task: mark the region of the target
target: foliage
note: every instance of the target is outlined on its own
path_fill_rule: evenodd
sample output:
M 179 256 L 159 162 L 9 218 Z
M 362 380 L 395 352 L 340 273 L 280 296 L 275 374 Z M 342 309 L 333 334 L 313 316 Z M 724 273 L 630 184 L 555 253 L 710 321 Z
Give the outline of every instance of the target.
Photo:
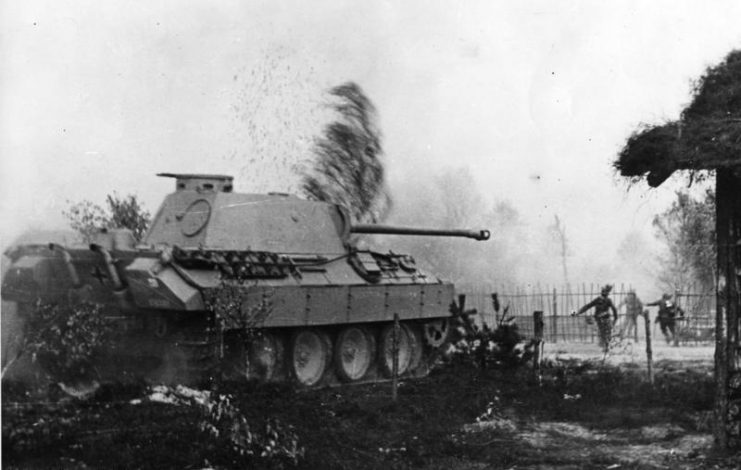
M 532 358 L 536 345 L 534 341 L 525 341 L 525 337 L 520 334 L 518 326 L 513 316 L 507 316 L 509 307 L 505 307 L 502 315 L 497 322 L 497 327 L 493 331 L 485 322 L 480 329 L 466 313 L 456 316 L 457 330 L 460 337 L 455 344 L 453 354 L 458 361 L 474 361 L 480 368 L 512 369 L 521 366 Z
M 483 371 L 470 364 L 443 366 L 425 378 L 401 381 L 397 405 L 389 403 L 390 387 L 385 384 L 316 389 L 299 393 L 289 387 L 229 385 L 230 400 L 247 419 L 253 432 L 262 434 L 270 418 L 293 424 L 305 452 L 297 467 L 322 469 L 471 468 L 553 467 L 604 468 L 618 463 L 624 468 L 738 468 L 739 454 L 720 462 L 708 453 L 714 389 L 711 364 L 707 361 L 656 361 L 653 386 L 646 379 L 646 371 L 632 362 L 613 366 L 594 357 L 588 362 L 580 358 L 583 348 L 559 343 L 559 353 L 544 362 L 542 382 L 526 381 L 530 371 Z M 273 462 L 254 458 L 248 465 L 236 466 L 228 439 L 210 437 L 201 426 L 208 419 L 202 406 L 175 406 L 143 400 L 135 405 L 132 399 L 141 397 L 141 392 L 123 393 L 115 387 L 92 400 L 42 404 L 27 396 L 27 388 L 3 383 L 3 468 L 269 468 Z M 18 441 L 18 431 L 28 432 L 33 440 Z M 547 445 L 531 446 L 534 436 Z
M 136 240 L 140 242 L 149 226 L 151 219 L 149 212 L 144 209 L 135 195 L 130 194 L 125 197 L 120 197 L 115 191 L 113 195 L 109 194 L 106 198 L 110 215 L 107 223 L 109 228 L 123 228 L 131 230 Z
M 250 331 L 261 324 L 271 311 L 272 307 L 271 295 L 263 295 L 259 302 L 247 309 L 245 308 L 246 302 L 246 289 L 243 283 L 232 284 L 222 280 L 216 288 L 209 290 L 206 296 L 206 309 L 213 313 L 216 325 L 223 328 L 237 329 L 244 331 Z
M 145 210 L 136 196 L 131 194 L 122 198 L 115 192 L 106 196 L 106 209 L 87 200 L 69 205 L 69 210 L 63 211 L 63 215 L 67 218 L 72 229 L 80 233 L 86 243 L 93 241 L 94 235 L 104 229 L 127 229 L 131 230 L 136 240 L 140 242 L 151 222 L 151 214 Z
M 353 221 L 376 222 L 386 215 L 390 207 L 391 201 L 386 189 L 384 170 L 381 159 L 382 149 L 380 132 L 376 124 L 376 111 L 371 101 L 357 84 L 349 82 L 333 88 L 329 91 L 330 95 L 337 100 L 329 105 L 338 114 L 338 119 L 325 127 L 323 136 L 315 140 L 313 150 L 315 157 L 314 166 L 303 174 L 301 186 L 303 191 L 309 198 L 341 205 L 349 209 Z
M 192 468 L 194 462 L 204 462 L 196 468 L 256 468 L 275 469 L 295 467 L 305 455 L 294 427 L 285 425 L 275 417 L 249 418 L 261 425 L 251 426 L 231 395 L 193 389 L 179 385 L 173 388 L 162 385 L 151 387 L 142 400 L 140 386 L 128 387 L 117 384 L 107 386 L 84 402 L 48 397 L 45 403 L 30 403 L 26 406 L 4 408 L 2 435 L 3 465 L 15 460 L 23 466 L 24 458 L 41 454 L 54 464 L 40 468 L 137 468 Z M 3 395 L 12 394 L 11 400 L 26 397 L 28 392 L 24 386 L 3 381 Z M 162 452 L 162 448 L 179 448 L 178 453 Z M 68 466 L 60 463 L 68 460 L 79 464 Z M 116 443 L 125 443 L 117 449 Z
M 706 290 L 713 289 L 715 278 L 716 243 L 715 236 L 715 194 L 709 188 L 700 200 L 694 199 L 689 193 L 682 191 L 676 193 L 676 198 L 669 209 L 654 218 L 653 223 L 659 238 L 666 243 L 667 251 L 660 259 L 660 268 L 659 279 L 666 291 L 672 292 L 678 286 L 684 286 L 697 281 Z
M 245 467 L 249 468 L 261 462 L 261 467 L 282 468 L 288 465 L 296 466 L 303 455 L 304 451 L 299 445 L 299 439 L 293 428 L 284 426 L 276 419 L 272 418 L 267 420 L 263 429 L 259 431 L 252 428 L 237 406 L 232 403 L 232 398 L 227 395 L 219 395 L 204 405 L 204 418 L 201 424 L 201 429 L 208 437 L 214 446 L 220 449 L 222 454 L 226 454 L 231 464 L 239 468 Z
M 701 170 L 722 167 L 738 159 L 741 152 L 741 60 L 741 50 L 731 52 L 720 64 L 709 68 L 694 86 L 692 102 L 684 109 L 679 120 L 652 126 L 643 126 L 630 136 L 614 164 L 615 168 L 624 176 L 640 177 L 647 173 L 648 184 L 658 186 L 677 169 Z M 700 178 L 706 177 L 705 173 L 699 173 Z
M 707 69 L 706 73 L 695 83 L 693 91 L 693 100 L 685 109 L 682 114 L 683 121 L 712 116 L 727 118 L 732 117 L 741 118 L 741 49 L 730 52 L 721 63 Z
M 95 234 L 108 225 L 109 218 L 104 209 L 88 200 L 84 200 L 80 202 L 69 205 L 69 209 L 62 213 L 68 220 L 72 229 L 80 234 L 85 242 L 88 243 L 92 241 Z
M 214 324 L 224 346 L 222 350 L 222 359 L 217 366 L 222 376 L 228 378 L 243 377 L 245 363 L 245 359 L 250 360 L 245 348 L 253 341 L 257 341 L 263 336 L 263 331 L 259 328 L 272 310 L 272 293 L 261 293 L 258 301 L 249 305 L 244 282 L 230 283 L 222 280 L 217 287 L 206 292 L 205 298 L 206 308 L 213 316 Z M 260 373 L 250 368 L 250 379 L 253 373 Z
M 26 323 L 22 350 L 31 355 L 49 375 L 58 380 L 65 380 L 87 378 L 94 373 L 94 362 L 111 338 L 113 331 L 112 327 L 103 314 L 102 305 L 88 302 L 72 303 L 48 304 L 39 301 L 33 314 L 29 318 Z

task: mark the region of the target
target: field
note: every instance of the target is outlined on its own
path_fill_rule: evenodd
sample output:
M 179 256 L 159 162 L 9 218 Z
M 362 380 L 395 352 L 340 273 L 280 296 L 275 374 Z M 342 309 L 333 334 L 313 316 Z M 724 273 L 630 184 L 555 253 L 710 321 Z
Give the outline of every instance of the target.
M 3 468 L 293 468 L 350 469 L 477 469 L 492 468 L 515 469 L 653 469 L 738 468 L 739 456 L 718 456 L 711 452 L 712 347 L 655 347 L 655 384 L 647 383 L 642 343 L 612 353 L 603 361 L 596 345 L 546 345 L 541 379 L 536 378 L 529 367 L 512 370 L 479 369 L 464 356 L 438 366 L 429 377 L 401 383 L 397 402 L 392 402 L 390 383 L 300 391 L 287 386 L 208 383 L 211 398 L 228 395 L 232 398 L 222 411 L 239 410 L 239 419 L 216 435 L 203 425 L 215 421 L 196 401 L 203 391 L 159 389 L 159 395 L 143 385 L 107 385 L 91 398 L 81 400 L 67 397 L 53 384 L 30 386 L 16 380 L 3 381 Z M 253 434 L 272 431 L 273 459 L 241 453 L 233 432 L 235 422 L 248 423 Z M 270 439 L 261 443 L 270 448 Z

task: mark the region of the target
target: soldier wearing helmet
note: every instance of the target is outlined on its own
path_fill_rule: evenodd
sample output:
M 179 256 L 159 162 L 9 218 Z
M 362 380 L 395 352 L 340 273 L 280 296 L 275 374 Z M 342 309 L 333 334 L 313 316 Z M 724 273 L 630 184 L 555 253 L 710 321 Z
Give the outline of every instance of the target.
M 630 289 L 627 293 L 624 299 L 620 303 L 617 308 L 619 310 L 625 305 L 625 312 L 624 323 L 620 334 L 621 338 L 629 338 L 633 337 L 637 342 L 637 318 L 642 315 L 644 307 L 642 302 L 633 289 Z
M 605 353 L 608 351 L 610 341 L 612 334 L 612 329 L 613 323 L 617 321 L 617 310 L 609 296 L 612 289 L 612 285 L 605 285 L 601 290 L 601 295 L 582 307 L 577 312 L 572 312 L 572 316 L 579 315 L 585 312 L 591 308 L 594 308 L 594 317 L 597 323 L 598 328 L 600 345 Z M 612 320 L 610 317 L 610 309 L 612 312 Z
M 661 299 L 651 303 L 647 303 L 646 306 L 659 306 L 658 314 L 655 321 L 659 323 L 661 331 L 665 338 L 667 344 L 671 344 L 673 340 L 675 345 L 678 345 L 676 333 L 676 322 L 677 316 L 683 317 L 683 311 L 672 300 L 672 295 L 668 293 L 664 293 Z

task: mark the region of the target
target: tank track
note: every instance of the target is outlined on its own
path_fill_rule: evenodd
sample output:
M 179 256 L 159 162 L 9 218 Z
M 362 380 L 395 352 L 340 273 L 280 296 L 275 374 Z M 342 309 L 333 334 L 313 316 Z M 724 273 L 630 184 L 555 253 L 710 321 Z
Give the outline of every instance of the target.
M 260 329 L 247 333 L 234 330 L 201 332 L 189 331 L 175 340 L 164 362 L 172 362 L 171 357 L 186 359 L 169 365 L 183 370 L 162 379 L 171 382 L 198 382 L 215 379 L 238 380 L 252 380 L 260 382 L 291 382 L 302 388 L 331 387 L 352 384 L 365 384 L 392 381 L 393 338 L 394 322 L 383 323 L 338 325 L 325 327 Z M 425 338 L 425 323 L 417 321 L 401 321 L 400 325 L 398 350 L 399 354 L 398 375 L 400 379 L 416 378 L 428 375 L 440 352 L 438 342 L 433 345 Z

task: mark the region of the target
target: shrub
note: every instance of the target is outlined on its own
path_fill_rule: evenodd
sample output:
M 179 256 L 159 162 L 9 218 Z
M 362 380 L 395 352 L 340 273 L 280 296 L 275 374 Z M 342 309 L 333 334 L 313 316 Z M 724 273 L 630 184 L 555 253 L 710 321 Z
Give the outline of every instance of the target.
M 89 302 L 48 304 L 38 301 L 34 313 L 26 322 L 24 337 L 24 349 L 54 380 L 74 380 L 87 378 L 95 374 L 94 359 L 100 355 L 106 345 L 110 341 L 113 330 L 108 320 L 103 313 L 102 305 Z

